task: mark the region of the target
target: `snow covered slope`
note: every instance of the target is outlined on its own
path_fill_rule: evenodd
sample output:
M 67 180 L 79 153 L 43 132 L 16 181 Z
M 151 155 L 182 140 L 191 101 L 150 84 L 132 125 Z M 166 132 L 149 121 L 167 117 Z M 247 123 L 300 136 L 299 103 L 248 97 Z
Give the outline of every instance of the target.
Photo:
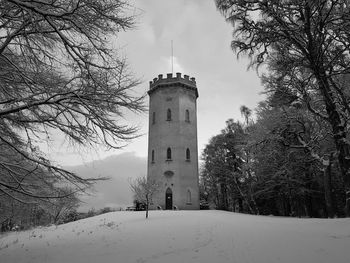
M 350 263 L 350 219 L 305 219 L 270 217 L 254 216 L 218 211 L 151 211 L 149 220 L 144 219 L 144 212 L 114 212 L 63 225 L 36 229 L 29 231 L 7 234 L 0 237 L 0 263 L 25 262 L 39 263 L 44 262 L 67 263 L 73 262 L 90 263 L 132 263 L 189 263 L 193 262 L 210 263 L 228 262 L 233 263 L 272 263 L 276 262 L 289 263 Z

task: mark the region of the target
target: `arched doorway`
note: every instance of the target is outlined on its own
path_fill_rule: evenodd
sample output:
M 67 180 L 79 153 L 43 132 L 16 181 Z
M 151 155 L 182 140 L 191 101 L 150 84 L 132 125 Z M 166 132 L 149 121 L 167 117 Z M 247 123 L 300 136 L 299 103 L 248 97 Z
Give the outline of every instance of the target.
M 165 209 L 168 210 L 172 210 L 173 204 L 172 198 L 173 200 L 172 190 L 169 188 L 167 188 L 165 195 Z

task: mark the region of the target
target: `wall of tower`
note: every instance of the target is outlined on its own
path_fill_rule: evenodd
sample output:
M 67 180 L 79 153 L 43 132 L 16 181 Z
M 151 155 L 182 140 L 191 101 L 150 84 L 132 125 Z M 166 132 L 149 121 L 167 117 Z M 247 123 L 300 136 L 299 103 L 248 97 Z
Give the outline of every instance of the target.
M 196 101 L 198 94 L 194 79 L 182 78 L 179 74 L 174 78 L 168 74 L 166 79 L 159 78 L 150 83 L 149 130 L 148 163 L 148 177 L 157 179 L 159 186 L 159 191 L 153 198 L 151 208 L 155 209 L 160 205 L 164 210 L 166 207 L 166 190 L 170 187 L 172 194 L 172 204 L 179 209 L 199 209 L 198 165 L 198 159 Z M 167 151 L 169 147 L 171 150 L 171 159 L 167 160 Z M 171 109 L 171 120 L 168 120 L 168 109 Z M 187 148 L 190 153 L 188 157 Z

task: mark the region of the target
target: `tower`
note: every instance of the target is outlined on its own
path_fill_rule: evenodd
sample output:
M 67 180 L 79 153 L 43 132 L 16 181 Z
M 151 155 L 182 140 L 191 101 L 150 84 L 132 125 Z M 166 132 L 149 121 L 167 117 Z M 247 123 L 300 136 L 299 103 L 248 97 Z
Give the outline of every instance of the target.
M 195 78 L 190 78 L 187 74 L 182 78 L 181 73 L 176 73 L 176 78 L 170 72 L 165 79 L 162 74 L 150 81 L 148 94 L 150 99 L 149 108 L 149 129 L 148 152 L 148 165 L 147 178 L 153 178 L 157 181 L 159 188 L 158 192 L 153 196 L 150 209 L 155 209 L 159 208 L 166 209 L 199 209 L 198 155 L 196 102 L 198 95 Z

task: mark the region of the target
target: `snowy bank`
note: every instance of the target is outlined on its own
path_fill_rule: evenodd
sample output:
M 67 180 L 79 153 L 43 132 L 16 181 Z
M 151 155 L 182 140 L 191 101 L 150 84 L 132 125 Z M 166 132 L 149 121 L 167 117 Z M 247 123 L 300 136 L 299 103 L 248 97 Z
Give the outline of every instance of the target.
M 45 227 L 23 232 L 14 232 L 0 236 L 0 263 L 24 262 L 33 263 L 49 262 L 114 263 L 177 263 L 181 262 L 188 263 L 194 262 L 209 263 L 233 262 L 240 263 L 272 263 L 276 262 L 289 263 L 350 263 L 350 219 L 305 219 L 255 216 L 219 211 L 150 211 L 150 218 L 146 221 L 144 212 L 113 212 L 59 226 Z

